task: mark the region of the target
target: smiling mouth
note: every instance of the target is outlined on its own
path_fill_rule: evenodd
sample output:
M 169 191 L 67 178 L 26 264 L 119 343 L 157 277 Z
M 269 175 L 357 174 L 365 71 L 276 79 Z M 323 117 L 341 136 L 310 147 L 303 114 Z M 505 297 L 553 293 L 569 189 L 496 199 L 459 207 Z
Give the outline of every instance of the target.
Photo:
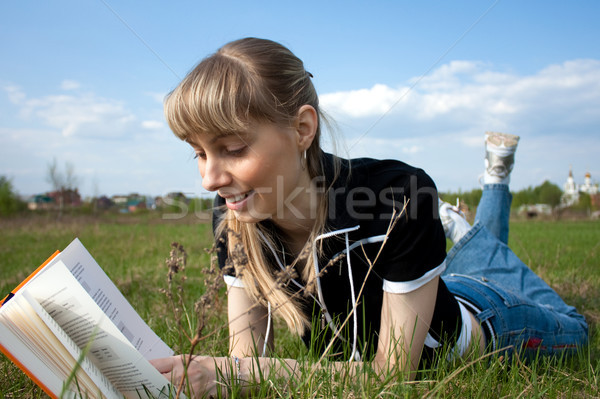
M 233 204 L 241 201 L 247 198 L 252 192 L 253 191 L 250 191 L 243 194 L 237 195 L 230 197 L 225 198 L 226 203 L 231 204 Z

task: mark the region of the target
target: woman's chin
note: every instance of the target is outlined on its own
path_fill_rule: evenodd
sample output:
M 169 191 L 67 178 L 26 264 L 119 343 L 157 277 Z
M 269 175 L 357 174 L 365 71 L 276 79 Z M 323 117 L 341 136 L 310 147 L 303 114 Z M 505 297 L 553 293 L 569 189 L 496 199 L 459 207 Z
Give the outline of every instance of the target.
M 233 213 L 237 221 L 244 223 L 258 223 L 265 220 L 269 219 L 271 215 L 265 214 L 258 212 L 250 212 L 246 210 L 244 211 L 235 211 L 234 209 Z

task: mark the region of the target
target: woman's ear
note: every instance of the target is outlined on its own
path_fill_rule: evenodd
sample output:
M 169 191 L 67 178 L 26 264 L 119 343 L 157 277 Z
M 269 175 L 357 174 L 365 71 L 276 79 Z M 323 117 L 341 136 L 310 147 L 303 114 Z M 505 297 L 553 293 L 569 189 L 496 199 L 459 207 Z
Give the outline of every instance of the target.
M 303 105 L 299 109 L 295 127 L 297 134 L 298 146 L 303 151 L 309 148 L 315 137 L 318 127 L 318 118 L 317 111 L 310 105 Z

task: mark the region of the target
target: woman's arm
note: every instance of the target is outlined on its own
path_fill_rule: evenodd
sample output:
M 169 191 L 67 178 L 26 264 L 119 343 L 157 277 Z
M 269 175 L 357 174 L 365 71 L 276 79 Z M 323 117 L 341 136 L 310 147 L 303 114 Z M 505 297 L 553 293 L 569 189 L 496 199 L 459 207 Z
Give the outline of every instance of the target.
M 439 277 L 436 277 L 414 291 L 402 294 L 395 294 L 384 291 L 381 312 L 381 319 L 377 351 L 372 364 L 373 370 L 383 377 L 390 371 L 398 371 L 406 374 L 408 379 L 414 379 L 419 363 L 424 344 L 433 316 L 437 295 Z M 271 359 L 265 358 L 253 359 L 245 358 L 242 363 L 242 373 L 245 377 L 252 367 L 260 367 L 263 371 L 272 370 L 276 366 L 276 374 L 281 377 L 286 377 L 292 374 L 299 375 L 300 371 L 296 361 L 288 359 Z M 364 362 L 333 362 L 332 366 L 339 372 L 348 373 L 353 376 L 361 370 Z
M 267 321 L 265 307 L 255 306 L 246 294 L 243 288 L 230 287 L 228 298 L 228 314 L 230 321 L 230 350 L 232 355 L 239 358 L 238 364 L 234 358 L 194 356 L 187 371 L 188 381 L 196 394 L 215 394 L 219 387 L 230 384 L 235 380 L 239 381 L 241 387 L 247 387 L 257 381 L 260 375 L 267 376 L 271 373 L 280 377 L 288 378 L 294 375 L 298 376 L 300 371 L 296 360 L 268 358 L 255 355 L 255 347 L 261 351 L 265 336 Z M 381 314 L 381 322 L 377 352 L 372 366 L 376 372 L 383 376 L 389 371 L 397 370 L 406 373 L 412 380 L 416 372 L 427 332 L 432 319 L 436 299 L 439 277 L 436 278 L 417 289 L 405 294 L 393 294 L 384 292 Z M 179 381 L 184 372 L 185 355 L 151 361 L 163 375 L 172 381 Z M 343 373 L 355 374 L 362 366 L 362 362 L 334 362 L 333 367 Z M 271 333 L 268 341 L 272 341 Z
M 418 366 L 425 340 L 433 315 L 436 301 L 439 277 L 437 277 L 415 290 L 404 294 L 395 294 L 384 292 L 381 313 L 381 320 L 377 350 L 373 365 L 375 370 L 380 374 L 384 374 L 388 371 L 396 369 L 401 372 L 406 373 L 409 378 L 413 379 Z
M 244 396 L 250 396 L 254 385 L 262 379 L 274 376 L 288 379 L 295 375 L 298 376 L 299 370 L 297 361 L 292 359 L 281 359 L 261 357 L 248 357 L 236 359 L 232 357 L 221 357 L 193 356 L 186 370 L 185 366 L 189 355 L 180 355 L 166 358 L 152 360 L 151 363 L 177 388 L 183 379 L 185 379 L 184 390 L 190 393 L 192 398 L 202 398 L 207 396 L 211 397 L 217 395 L 219 391 L 226 397 L 228 387 L 235 389 Z
M 229 346 L 231 355 L 239 357 L 256 356 L 264 356 L 263 349 L 265 342 L 265 338 L 267 334 L 268 312 L 264 306 L 257 303 L 248 296 L 244 288 L 236 287 L 229 287 L 228 292 Z M 267 353 L 272 350 L 273 340 L 273 327 L 271 326 L 268 334 Z
M 214 395 L 220 387 L 232 384 L 234 380 L 238 381 L 241 387 L 246 386 L 249 381 L 262 373 L 267 373 L 275 367 L 277 374 L 286 375 L 292 374 L 297 367 L 296 362 L 292 360 L 282 362 L 267 358 L 262 358 L 268 322 L 268 312 L 266 308 L 252 300 L 247 294 L 243 288 L 230 286 L 227 293 L 228 301 L 229 347 L 231 357 L 221 357 L 193 356 L 186 370 L 188 355 L 181 355 L 150 361 L 165 377 L 176 385 L 185 377 L 194 397 L 201 397 L 205 394 Z M 267 345 L 268 352 L 272 349 L 273 341 L 273 330 L 271 325 Z

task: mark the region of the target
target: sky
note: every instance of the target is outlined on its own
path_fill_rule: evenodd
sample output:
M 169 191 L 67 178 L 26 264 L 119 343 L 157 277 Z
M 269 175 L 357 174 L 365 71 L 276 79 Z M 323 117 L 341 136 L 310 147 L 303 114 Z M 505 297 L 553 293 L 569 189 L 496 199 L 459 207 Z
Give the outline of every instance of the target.
M 583 184 L 584 174 L 590 171 L 593 181 L 600 180 L 600 29 L 600 2 L 595 0 L 567 1 L 509 0 L 447 1 L 252 1 L 162 1 L 68 0 L 38 1 L 0 1 L 0 175 L 10 178 L 16 191 L 24 196 L 51 191 L 47 166 L 55 161 L 63 172 L 71 164 L 83 197 L 135 193 L 155 196 L 177 191 L 193 195 L 205 195 L 191 148 L 171 134 L 163 115 L 162 100 L 197 63 L 229 41 L 249 36 L 272 39 L 289 47 L 313 74 L 321 105 L 334 122 L 334 139 L 339 156 L 399 159 L 428 171 L 441 191 L 466 191 L 479 187 L 478 178 L 483 173 L 484 133 L 493 130 L 521 136 L 511 183 L 513 191 L 548 181 L 563 186 L 571 167 L 576 181 Z

